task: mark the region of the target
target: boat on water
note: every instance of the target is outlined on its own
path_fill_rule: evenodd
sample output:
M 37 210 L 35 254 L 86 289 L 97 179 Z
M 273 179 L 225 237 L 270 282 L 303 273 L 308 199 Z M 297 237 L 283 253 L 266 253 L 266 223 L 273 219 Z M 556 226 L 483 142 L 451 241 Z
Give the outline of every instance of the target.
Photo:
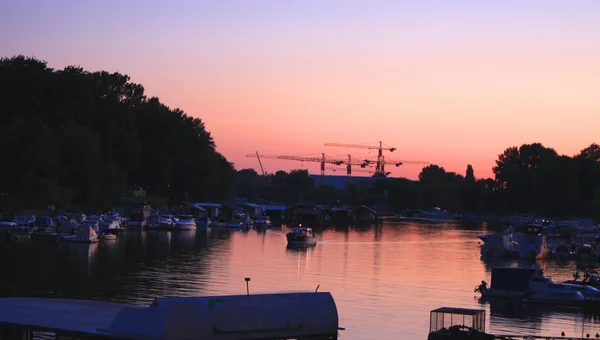
M 98 215 L 89 215 L 91 216 L 86 216 L 86 218 L 81 222 L 81 226 L 87 227 L 91 227 L 96 231 L 100 229 L 100 225 L 103 221 L 102 217 Z
M 519 247 L 518 243 L 514 241 L 511 229 L 506 231 L 487 235 L 486 234 L 484 239 L 480 238 L 484 243 L 481 248 L 481 256 L 498 257 L 519 257 L 518 247 Z
M 156 298 L 149 306 L 128 305 L 110 302 L 86 300 L 14 297 L 8 298 L 0 298 L 0 339 L 33 339 L 42 331 L 44 338 L 61 339 L 67 337 L 71 339 L 202 339 L 206 340 L 221 339 L 251 339 L 247 334 L 252 334 L 252 339 L 276 340 L 291 339 L 313 339 L 334 340 L 338 339 L 339 325 L 338 312 L 332 294 L 325 292 L 305 292 L 297 293 L 263 294 L 228 296 Z
M 475 292 L 480 292 L 482 297 L 499 298 L 512 298 L 524 302 L 530 302 L 549 303 L 567 305 L 581 305 L 586 298 L 600 298 L 600 290 L 593 287 L 575 284 L 563 283 L 556 283 L 549 277 L 545 277 L 541 269 L 537 268 L 532 269 L 526 268 L 492 268 L 492 283 L 491 287 L 487 288 L 487 282 L 483 281 L 479 286 L 475 288 Z
M 119 215 L 114 214 L 110 216 L 109 216 L 100 223 L 100 231 L 105 232 L 119 232 L 124 230 L 126 229 L 122 227 L 121 221 L 121 217 L 120 219 Z
M 96 232 L 93 227 L 88 225 L 89 226 L 80 226 L 77 231 L 74 235 L 63 236 L 63 240 L 68 241 L 79 243 L 95 243 L 99 241 L 98 236 Z
M 271 224 L 270 217 L 265 215 L 266 216 L 257 216 L 254 220 L 254 224 L 255 228 L 259 229 L 262 228 L 270 228 L 272 223 Z
M 177 220 L 173 215 L 166 214 L 164 215 L 160 215 L 158 219 L 157 227 L 159 228 L 166 229 L 173 229 Z
M 293 245 L 316 245 L 317 241 L 312 230 L 312 228 L 308 228 L 299 226 L 292 229 L 292 231 L 286 234 L 288 244 Z
M 175 227 L 173 227 L 177 230 L 196 230 L 197 228 L 196 223 L 194 219 L 191 215 L 180 215 L 178 219 L 175 223 Z

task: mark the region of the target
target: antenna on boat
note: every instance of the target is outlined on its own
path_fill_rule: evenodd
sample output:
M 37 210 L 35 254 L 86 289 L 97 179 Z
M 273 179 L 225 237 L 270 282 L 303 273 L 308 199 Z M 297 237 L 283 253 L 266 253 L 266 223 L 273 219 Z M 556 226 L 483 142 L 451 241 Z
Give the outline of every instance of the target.
M 245 278 L 245 279 L 247 290 L 247 295 L 249 295 L 249 281 L 252 280 L 248 277 Z
M 315 290 L 315 294 L 317 292 L 320 286 L 321 285 L 318 285 Z

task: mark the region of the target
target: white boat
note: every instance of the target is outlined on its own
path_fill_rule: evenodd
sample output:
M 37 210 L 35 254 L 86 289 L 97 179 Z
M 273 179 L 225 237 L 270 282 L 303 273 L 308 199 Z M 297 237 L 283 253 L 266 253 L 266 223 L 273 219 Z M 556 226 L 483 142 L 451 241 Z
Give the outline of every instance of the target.
M 255 218 L 254 223 L 255 228 L 270 228 L 272 224 L 270 220 L 270 217 L 265 215 L 266 216 L 259 216 Z
M 518 248 L 518 244 L 513 239 L 513 235 L 511 231 L 505 231 L 492 234 L 486 236 L 483 246 L 481 248 L 481 256 L 498 257 L 519 257 Z
M 77 231 L 75 235 L 69 236 L 65 236 L 62 238 L 66 241 L 70 241 L 78 243 L 94 243 L 98 242 L 98 236 L 96 232 L 92 226 L 80 226 Z
M 499 233 L 491 233 L 493 234 L 488 234 L 477 236 L 477 238 L 478 238 L 485 243 L 489 238 L 492 235 L 497 234 Z M 506 233 L 511 233 L 511 235 L 514 231 L 515 230 L 513 226 L 509 226 L 502 232 L 498 232 L 503 234 Z
M 537 224 L 526 224 L 515 226 L 513 234 L 513 240 L 518 243 L 517 250 L 520 258 L 536 259 L 545 258 L 548 254 L 546 239 L 546 236 L 542 234 L 545 227 Z
M 158 226 L 159 228 L 172 229 L 177 221 L 177 219 L 172 215 L 160 215 L 158 219 Z
M 181 215 L 175 223 L 175 229 L 180 230 L 196 230 L 197 228 L 195 221 L 193 217 L 189 215 Z
M 100 230 L 105 231 L 115 231 L 120 230 L 122 229 L 121 224 L 121 220 L 119 216 L 117 215 L 112 215 L 103 220 L 100 224 Z
M 600 290 L 593 287 L 574 284 L 562 283 L 556 283 L 550 278 L 544 276 L 541 269 L 511 268 L 492 268 L 492 286 L 488 288 L 484 280 L 474 291 L 480 292 L 483 297 L 517 298 L 524 302 L 539 302 L 563 304 L 581 303 L 586 298 L 596 298 L 600 297 Z
M 97 215 L 90 215 L 92 216 L 88 216 L 81 222 L 81 226 L 88 227 L 92 227 L 97 232 L 100 228 L 100 224 L 102 221 L 101 217 Z

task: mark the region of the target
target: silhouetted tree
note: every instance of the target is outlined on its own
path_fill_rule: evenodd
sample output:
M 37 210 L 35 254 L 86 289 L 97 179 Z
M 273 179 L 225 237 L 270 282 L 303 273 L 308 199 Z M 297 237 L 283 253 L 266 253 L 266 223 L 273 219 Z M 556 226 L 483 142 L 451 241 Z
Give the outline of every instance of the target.
M 23 56 L 0 59 L 0 142 L 4 154 L 10 161 L 5 161 L 0 172 L 0 191 L 4 192 L 7 201 L 23 206 L 70 203 L 92 206 L 107 206 L 130 185 L 144 186 L 151 195 L 159 195 L 178 200 L 182 198 L 224 200 L 233 187 L 234 167 L 215 150 L 215 143 L 201 120 L 187 115 L 179 109 L 170 109 L 155 98 L 146 99 L 143 86 L 131 82 L 127 75 L 105 72 L 88 72 L 77 66 L 69 66 L 60 71 L 48 68 L 46 62 Z

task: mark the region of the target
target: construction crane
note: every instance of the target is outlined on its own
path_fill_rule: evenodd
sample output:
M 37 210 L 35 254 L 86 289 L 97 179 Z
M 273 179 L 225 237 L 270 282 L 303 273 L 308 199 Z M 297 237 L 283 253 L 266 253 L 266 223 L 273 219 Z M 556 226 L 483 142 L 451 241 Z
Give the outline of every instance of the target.
M 348 176 L 351 176 L 352 172 L 352 165 L 357 165 L 362 168 L 366 168 L 369 164 L 367 162 L 355 159 L 351 155 L 347 155 L 347 159 L 339 159 L 327 156 L 322 152 L 321 157 L 280 155 L 268 155 L 260 154 L 257 153 L 247 154 L 246 157 L 260 158 L 265 159 L 273 159 L 288 160 L 306 162 L 316 162 L 320 164 L 321 175 L 324 175 L 326 167 L 324 166 L 327 164 L 331 164 L 339 166 L 346 164 L 346 171 Z
M 260 158 L 265 159 L 273 159 L 288 160 L 306 162 L 314 162 L 321 163 L 320 165 L 321 175 L 324 175 L 325 169 L 325 164 L 329 164 L 340 165 L 344 164 L 344 161 L 335 159 L 325 155 L 323 152 L 320 157 L 293 156 L 285 155 L 269 155 L 259 154 L 257 153 L 247 154 L 246 157 Z
M 364 160 L 365 163 L 370 165 L 376 162 L 376 171 L 373 176 L 376 177 L 385 177 L 391 174 L 385 171 L 385 165 L 393 165 L 398 167 L 404 164 L 420 164 L 427 165 L 431 163 L 424 161 L 416 161 L 394 160 L 386 160 L 384 156 L 380 156 L 382 157 L 378 157 L 377 161 L 368 160 Z M 380 168 L 381 172 L 377 172 Z
M 259 156 L 258 151 L 255 151 L 256 157 L 258 161 L 261 171 L 263 176 L 266 175 L 266 174 Z
M 376 143 L 379 145 L 357 144 L 329 143 L 323 144 L 326 146 L 342 147 L 351 148 L 356 148 L 371 149 L 378 150 L 378 155 L 376 161 L 368 160 L 364 160 L 362 164 L 370 165 L 375 163 L 376 169 L 373 177 L 385 177 L 391 173 L 385 171 L 385 164 L 392 164 L 398 167 L 403 164 L 429 164 L 428 162 L 420 161 L 386 161 L 383 155 L 383 151 L 388 151 L 393 152 L 397 148 L 388 146 L 383 144 L 384 143 L 380 141 Z M 360 167 L 364 167 L 363 165 Z

